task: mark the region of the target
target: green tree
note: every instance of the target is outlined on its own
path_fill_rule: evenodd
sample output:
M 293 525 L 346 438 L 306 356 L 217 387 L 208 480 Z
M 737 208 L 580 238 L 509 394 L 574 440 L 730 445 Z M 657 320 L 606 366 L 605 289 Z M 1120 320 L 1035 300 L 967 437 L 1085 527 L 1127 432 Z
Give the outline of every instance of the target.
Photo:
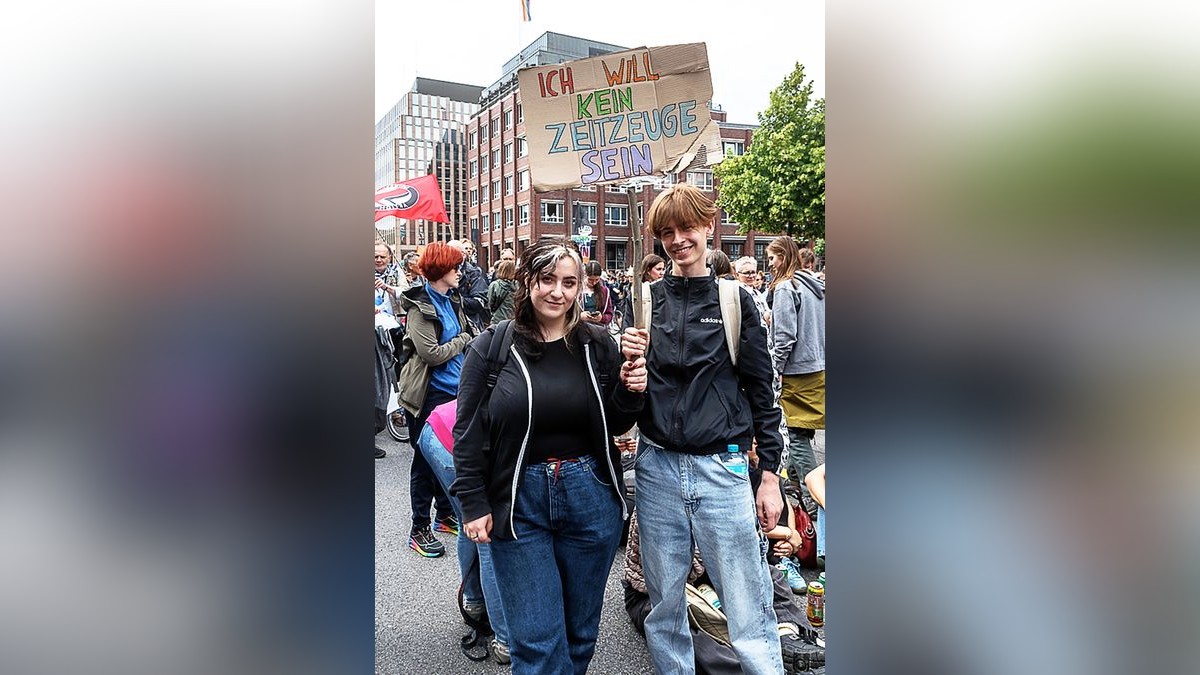
M 771 93 L 769 107 L 758 115 L 760 127 L 754 132 L 749 150 L 744 155 L 728 157 L 714 170 L 721 182 L 718 203 L 739 225 L 739 232 L 758 231 L 787 234 L 805 238 L 825 237 L 825 100 L 812 98 L 812 81 L 805 82 L 803 65 L 797 63 L 792 73 Z

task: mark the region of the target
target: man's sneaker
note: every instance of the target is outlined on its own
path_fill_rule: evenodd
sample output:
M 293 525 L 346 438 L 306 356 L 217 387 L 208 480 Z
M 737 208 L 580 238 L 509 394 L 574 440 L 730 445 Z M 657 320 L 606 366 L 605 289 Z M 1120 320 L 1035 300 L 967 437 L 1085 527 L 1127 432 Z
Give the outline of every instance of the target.
M 802 595 L 807 593 L 807 582 L 801 573 L 797 564 L 790 557 L 786 557 L 774 566 L 783 573 L 793 593 Z
M 493 658 L 498 665 L 506 665 L 511 663 L 511 653 L 508 645 L 493 638 L 491 644 L 491 651 Z
M 433 558 L 442 556 L 445 552 L 445 548 L 443 544 L 435 538 L 429 528 L 414 529 L 410 534 L 409 547 L 421 555 L 428 558 Z
M 450 534 L 456 536 L 459 534 L 460 528 L 458 520 L 453 514 L 443 519 L 440 518 L 435 521 L 433 528 L 435 531 Z
M 386 457 L 386 451 L 376 445 L 375 450 L 375 459 L 380 459 Z
M 788 635 L 781 638 L 781 650 L 785 673 L 792 675 L 799 673 L 807 673 L 814 669 L 823 667 L 825 663 L 825 650 L 809 641 L 800 635 Z
M 408 427 L 407 420 L 403 412 L 397 411 L 392 413 L 391 418 L 393 424 L 396 430 L 397 440 L 404 442 L 408 441 L 410 437 Z

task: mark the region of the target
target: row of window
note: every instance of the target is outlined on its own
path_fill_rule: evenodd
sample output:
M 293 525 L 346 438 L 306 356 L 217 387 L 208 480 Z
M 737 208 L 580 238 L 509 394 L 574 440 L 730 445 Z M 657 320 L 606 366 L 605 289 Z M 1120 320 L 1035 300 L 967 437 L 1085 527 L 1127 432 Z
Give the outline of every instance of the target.
M 502 122 L 505 129 L 513 129 L 514 109 L 503 110 L 502 116 L 493 117 L 490 122 L 490 133 L 493 138 L 497 137 L 500 132 Z M 472 130 L 469 135 L 469 149 L 474 149 L 479 144 L 488 142 L 489 125 L 481 124 L 478 131 Z M 522 104 L 517 103 L 515 109 L 517 123 L 524 123 Z
M 478 160 L 472 159 L 469 164 L 469 175 L 473 178 L 482 172 L 487 172 L 492 169 L 499 170 L 502 164 L 510 164 L 513 160 L 513 143 L 509 142 L 504 145 L 502 149 L 495 149 L 490 154 L 486 153 L 481 154 Z M 517 157 L 525 157 L 528 153 L 528 148 L 524 139 L 517 139 Z

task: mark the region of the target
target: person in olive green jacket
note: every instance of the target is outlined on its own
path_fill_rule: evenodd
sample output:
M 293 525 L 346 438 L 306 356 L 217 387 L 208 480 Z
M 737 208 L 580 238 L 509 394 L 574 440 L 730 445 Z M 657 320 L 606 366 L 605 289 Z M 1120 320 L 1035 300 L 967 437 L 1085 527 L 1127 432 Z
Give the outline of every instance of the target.
M 458 288 L 463 252 L 440 241 L 427 246 L 419 262 L 426 283 L 413 286 L 401 294 L 400 303 L 407 317 L 404 352 L 409 355 L 399 374 L 399 403 L 409 414 L 409 438 L 417 439 L 432 410 L 437 406 L 455 398 L 465 349 L 477 332 L 465 314 Z M 431 534 L 430 502 L 436 502 L 436 530 L 457 535 L 459 527 L 448 498 L 422 454 L 415 452 L 410 473 L 410 492 L 413 522 L 409 546 L 423 557 L 438 557 L 444 554 L 446 547 Z
M 493 325 L 502 320 L 513 318 L 514 302 L 514 295 L 517 285 L 515 278 L 515 264 L 509 260 L 503 260 L 497 265 L 496 278 L 489 286 L 487 295 L 489 307 L 491 314 L 491 321 Z

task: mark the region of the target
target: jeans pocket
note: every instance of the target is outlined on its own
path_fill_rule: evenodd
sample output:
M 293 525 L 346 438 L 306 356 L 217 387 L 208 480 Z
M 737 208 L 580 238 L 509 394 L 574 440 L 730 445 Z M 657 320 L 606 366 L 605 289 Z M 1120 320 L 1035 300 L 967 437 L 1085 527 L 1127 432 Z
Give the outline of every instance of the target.
M 597 463 L 596 468 L 589 464 L 585 464 L 586 473 L 590 476 L 593 481 L 606 488 L 613 489 L 613 485 L 611 481 L 611 477 L 606 474 L 606 467 Z
M 649 455 L 654 449 L 656 447 L 644 441 L 641 441 L 636 454 L 634 462 L 634 466 L 635 470 L 640 467 L 645 457 Z

